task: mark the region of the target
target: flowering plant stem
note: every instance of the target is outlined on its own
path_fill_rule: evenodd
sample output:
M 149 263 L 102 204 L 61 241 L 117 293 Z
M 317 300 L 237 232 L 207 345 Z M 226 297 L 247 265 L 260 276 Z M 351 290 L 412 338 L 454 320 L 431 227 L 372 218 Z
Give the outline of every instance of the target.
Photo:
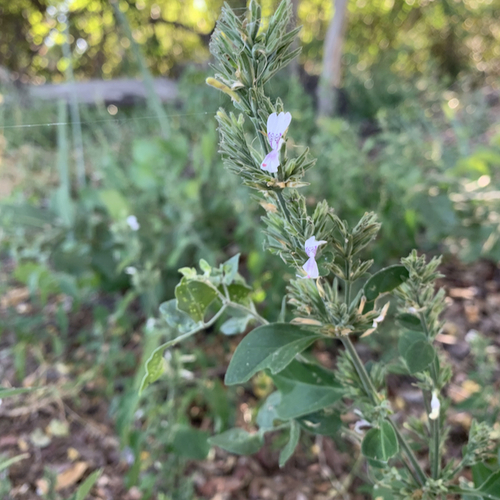
M 350 338 L 348 336 L 340 338 L 352 361 L 359 376 L 366 394 L 374 405 L 380 403 L 377 391 L 358 354 Z M 404 437 L 400 432 L 397 426 L 388 416 L 387 420 L 391 425 L 396 433 L 399 443 L 407 456 L 413 468 L 411 468 L 405 463 L 409 471 L 417 482 L 418 484 L 423 485 L 425 482 L 425 474 L 420 465 L 411 448 Z
M 431 472 L 432 478 L 437 479 L 440 473 L 440 464 L 441 460 L 440 453 L 440 428 L 439 415 L 438 418 L 433 419 L 429 419 L 431 434 L 431 445 L 429 451 L 431 467 Z M 430 372 L 433 383 L 436 390 L 438 389 L 439 378 L 438 374 L 439 370 L 438 362 L 436 357 L 430 366 Z M 420 320 L 425 333 L 429 338 L 429 328 L 424 315 L 420 314 Z M 431 411 L 431 408 L 424 395 L 425 404 L 429 415 Z M 428 401 L 431 401 L 432 394 L 428 394 Z

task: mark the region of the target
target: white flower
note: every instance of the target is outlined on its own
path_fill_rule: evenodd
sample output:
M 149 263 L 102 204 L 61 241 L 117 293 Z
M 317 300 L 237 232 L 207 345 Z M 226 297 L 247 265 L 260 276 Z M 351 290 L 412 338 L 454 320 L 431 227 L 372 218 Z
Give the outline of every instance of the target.
M 261 170 L 266 170 L 271 173 L 276 173 L 279 165 L 279 150 L 283 141 L 282 138 L 288 128 L 292 118 L 291 114 L 288 112 L 286 113 L 282 112 L 278 114 L 274 113 L 268 116 L 267 127 L 267 132 L 268 140 L 272 150 L 269 154 L 267 154 L 261 165 Z
M 373 320 L 372 328 L 377 328 L 378 324 L 382 322 L 385 318 L 390 305 L 390 304 L 391 303 L 387 302 L 381 311 L 379 316 Z
M 140 224 L 139 224 L 137 219 L 135 215 L 131 215 L 127 217 L 126 221 L 128 225 L 132 231 L 136 231 L 140 228 Z
M 317 241 L 314 235 L 305 242 L 305 252 L 309 258 L 303 266 L 303 268 L 306 273 L 305 278 L 310 278 L 315 279 L 319 277 L 319 272 L 317 264 L 315 258 L 317 251 L 320 245 L 326 244 L 327 242 L 323 240 Z
M 431 412 L 429 415 L 429 419 L 434 420 L 435 420 L 439 417 L 440 411 L 440 402 L 437 393 L 437 391 L 433 391 L 431 401 Z
M 133 275 L 136 274 L 137 270 L 135 267 L 131 266 L 127 266 L 125 269 L 125 273 L 129 275 Z
M 363 419 L 356 421 L 354 428 L 354 431 L 359 434 L 363 434 L 363 432 L 362 428 L 371 427 L 371 425 L 367 420 Z

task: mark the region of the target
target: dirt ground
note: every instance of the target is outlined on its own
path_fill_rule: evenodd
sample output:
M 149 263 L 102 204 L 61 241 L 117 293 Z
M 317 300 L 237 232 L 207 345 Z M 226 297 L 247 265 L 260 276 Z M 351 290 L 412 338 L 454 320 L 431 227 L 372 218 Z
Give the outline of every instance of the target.
M 25 454 L 24 458 L 9 468 L 7 476 L 13 486 L 7 499 L 28 500 L 39 498 L 49 487 L 43 477 L 45 467 L 58 477 L 58 494 L 67 499 L 78 485 L 96 469 L 104 470 L 89 498 L 96 500 L 138 500 L 142 497 L 138 489 L 125 487 L 123 477 L 129 467 L 126 454 L 120 448 L 113 421 L 109 417 L 109 400 L 99 395 L 98 381 L 89 380 L 77 386 L 64 365 L 42 366 L 34 358 L 29 360 L 24 386 L 43 379 L 48 389 L 35 397 L 30 394 L 4 400 L 0 406 L 0 456 L 5 458 Z M 366 478 L 364 462 L 359 459 L 359 450 L 351 443 L 339 444 L 327 438 L 306 437 L 289 463 L 281 470 L 278 465 L 278 453 L 270 442 L 256 455 L 249 457 L 237 457 L 216 449 L 206 461 L 189 463 L 188 469 L 200 498 L 218 500 L 264 499 L 269 500 L 319 500 L 340 499 L 361 500 L 370 497 L 358 489 Z M 481 389 L 469 379 L 471 367 L 469 355 L 470 346 L 465 337 L 478 331 L 490 339 L 489 354 L 496 357 L 496 394 L 500 388 L 500 269 L 491 262 L 481 261 L 473 265 L 463 265 L 450 258 L 440 269 L 447 276 L 440 281 L 446 290 L 448 307 L 444 317 L 445 326 L 437 341 L 456 371 L 452 381 L 446 390 L 448 397 L 455 402 L 460 402 Z M 390 397 L 397 411 L 396 418 L 404 420 L 405 415 L 422 410 L 418 392 L 407 378 L 390 375 L 389 380 Z M 466 440 L 471 418 L 466 411 L 452 411 L 450 436 L 447 442 L 447 456 L 458 456 Z M 5 331 L 0 341 L 0 382 L 1 386 L 16 385 L 14 360 L 11 353 L 13 338 Z M 27 289 L 11 288 L 0 304 L 0 319 L 7 305 L 14 305 L 20 313 L 30 307 Z M 357 343 L 360 355 L 368 359 L 367 346 Z

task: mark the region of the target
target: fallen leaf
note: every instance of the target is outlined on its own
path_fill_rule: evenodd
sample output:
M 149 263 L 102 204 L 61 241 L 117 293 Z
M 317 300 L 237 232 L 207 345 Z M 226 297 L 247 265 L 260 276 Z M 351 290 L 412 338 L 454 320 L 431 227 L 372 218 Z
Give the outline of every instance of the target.
M 68 422 L 63 421 L 56 419 L 52 419 L 49 424 L 45 429 L 46 433 L 50 436 L 61 437 L 65 437 L 69 435 L 69 426 Z
M 40 448 L 43 448 L 47 446 L 51 443 L 51 438 L 46 434 L 39 428 L 36 428 L 30 435 L 30 440 L 32 444 Z
M 449 296 L 454 298 L 467 299 L 469 300 L 474 298 L 476 296 L 477 292 L 477 288 L 475 287 L 471 287 L 467 288 L 451 288 L 448 293 Z
M 68 447 L 67 454 L 68 458 L 70 461 L 74 461 L 80 457 L 80 453 L 75 448 L 71 447 L 69 449 Z
M 3 296 L 0 303 L 1 307 L 6 309 L 7 308 L 16 306 L 20 303 L 28 299 L 30 295 L 29 288 L 23 287 L 21 288 L 14 288 L 6 292 Z
M 59 474 L 57 477 L 55 489 L 58 491 L 68 487 L 74 484 L 80 480 L 89 466 L 87 462 L 80 461 L 74 463 L 70 468 Z

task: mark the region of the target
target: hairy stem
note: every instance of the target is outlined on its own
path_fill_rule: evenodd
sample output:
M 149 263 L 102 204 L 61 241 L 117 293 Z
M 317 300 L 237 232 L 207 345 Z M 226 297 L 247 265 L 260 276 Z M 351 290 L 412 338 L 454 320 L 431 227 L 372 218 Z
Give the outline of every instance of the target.
M 429 458 L 431 466 L 431 474 L 433 479 L 437 479 L 440 474 L 441 463 L 440 448 L 440 417 L 434 419 L 429 419 L 430 432 L 431 436 L 431 441 L 429 449 Z M 437 358 L 435 358 L 430 367 L 431 376 L 435 390 L 439 390 L 439 371 Z M 427 338 L 430 339 L 430 331 L 424 315 L 420 313 L 420 320 Z M 429 410 L 430 408 L 430 398 L 429 400 Z M 430 395 L 432 399 L 432 391 Z
M 349 337 L 341 337 L 341 340 L 346 349 L 349 354 L 359 376 L 366 394 L 374 405 L 380 404 L 380 399 L 375 387 L 370 377 L 365 368 L 363 363 Z M 412 469 L 409 469 L 417 483 L 421 485 L 425 484 L 425 474 L 417 460 L 411 448 L 404 437 L 400 432 L 395 423 L 387 416 L 387 421 L 391 424 L 397 436 L 400 445 L 412 466 Z

